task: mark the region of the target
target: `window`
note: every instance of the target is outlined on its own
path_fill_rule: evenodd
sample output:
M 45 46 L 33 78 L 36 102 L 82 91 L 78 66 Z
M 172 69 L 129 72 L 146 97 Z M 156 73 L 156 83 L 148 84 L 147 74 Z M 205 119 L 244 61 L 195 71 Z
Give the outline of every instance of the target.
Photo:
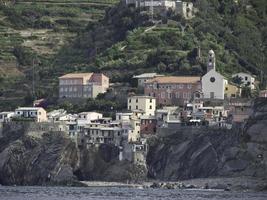
M 211 77 L 210 80 L 210 82 L 214 83 L 215 82 L 215 78 L 213 77 Z
M 131 99 L 129 99 L 129 103 L 131 103 Z
M 138 106 L 136 106 L 136 109 L 138 109 Z
M 168 98 L 171 99 L 171 93 L 167 93 Z
M 182 89 L 183 89 L 184 85 L 183 87 L 183 84 L 179 84 L 179 88 Z
M 184 99 L 187 98 L 187 93 L 183 93 L 183 97 Z
M 191 89 L 192 87 L 191 83 L 190 85 L 189 83 L 187 86 L 188 89 Z
M 246 75 L 245 78 L 246 82 L 248 79 L 248 77 Z
M 180 98 L 180 96 L 179 92 L 176 92 L 175 96 L 176 94 L 176 98 Z
M 165 92 L 161 92 L 161 98 L 165 98 Z
M 228 87 L 226 87 L 225 90 L 228 91 Z
M 152 103 L 152 99 L 150 99 L 150 103 Z
M 151 104 L 149 108 L 152 109 L 152 105 Z
M 136 99 L 136 103 L 138 103 L 138 99 Z

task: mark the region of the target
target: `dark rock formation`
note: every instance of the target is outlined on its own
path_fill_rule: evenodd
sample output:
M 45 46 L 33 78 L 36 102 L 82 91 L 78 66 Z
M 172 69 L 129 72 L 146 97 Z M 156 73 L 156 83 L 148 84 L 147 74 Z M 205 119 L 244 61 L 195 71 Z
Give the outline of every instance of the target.
M 76 166 L 78 159 L 76 148 L 74 143 L 61 132 L 45 133 L 40 137 L 36 137 L 26 134 L 23 130 L 23 128 L 19 130 L 7 129 L 11 127 L 4 127 L 4 137 L 0 139 L 0 144 L 1 148 L 0 155 L 0 184 L 7 185 L 40 185 L 49 182 L 53 182 L 70 181 L 74 179 L 72 171 Z
M 133 163 L 126 161 L 120 162 L 118 159 L 118 155 L 119 149 L 112 145 L 102 145 L 99 147 L 91 147 L 88 149 L 81 150 L 80 155 L 81 156 L 79 169 L 74 173 L 78 176 L 79 180 L 86 180 L 115 181 L 126 181 L 137 182 L 145 179 L 147 174 L 146 166 L 134 165 Z
M 267 99 L 257 99 L 254 105 L 254 113 L 244 126 L 230 130 L 220 129 L 216 130 L 204 128 L 196 128 L 187 132 L 186 129 L 168 137 L 154 138 L 150 143 L 150 150 L 148 154 L 147 161 L 149 172 L 149 177 L 162 180 L 173 180 L 197 178 L 204 178 L 214 176 L 250 176 L 262 178 L 267 178 Z

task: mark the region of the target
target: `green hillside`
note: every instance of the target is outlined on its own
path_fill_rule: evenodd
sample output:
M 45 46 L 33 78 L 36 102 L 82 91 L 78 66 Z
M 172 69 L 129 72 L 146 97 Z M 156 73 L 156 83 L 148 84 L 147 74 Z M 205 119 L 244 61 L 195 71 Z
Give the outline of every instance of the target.
M 166 74 L 183 75 L 203 75 L 206 70 L 206 57 L 209 49 L 213 49 L 216 54 L 218 70 L 228 78 L 233 73 L 241 70 L 255 74 L 261 82 L 260 86 L 265 87 L 267 69 L 266 65 L 267 23 L 267 2 L 263 0 L 241 0 L 236 3 L 232 0 L 197 0 L 193 1 L 198 11 L 194 19 L 187 21 L 170 11 L 165 15 L 158 13 L 153 14 L 154 22 L 150 21 L 150 12 L 118 4 L 114 5 L 116 1 L 101 0 L 75 1 L 56 1 L 35 1 L 35 3 L 19 3 L 9 6 L 2 6 L 0 10 L 0 28 L 7 39 L 0 39 L 5 48 L 1 48 L 0 54 L 2 62 L 1 68 L 7 67 L 3 71 L 5 75 L 0 78 L 2 90 L 2 102 L 15 103 L 20 98 L 24 103 L 31 99 L 32 60 L 35 60 L 36 94 L 38 98 L 45 97 L 57 97 L 57 77 L 62 74 L 75 71 L 101 71 L 107 73 L 114 82 L 118 81 L 127 82 L 133 74 L 153 71 Z M 201 49 L 201 57 L 197 58 L 197 47 Z M 16 61 L 12 69 L 7 61 Z M 9 76 L 14 77 L 16 74 L 16 78 L 5 78 Z M 32 34 L 27 34 L 30 28 Z
M 25 103 L 25 97 L 31 96 L 33 68 L 32 65 L 35 64 L 35 73 L 38 96 L 46 96 L 50 94 L 47 91 L 54 87 L 51 83 L 50 76 L 48 80 L 42 78 L 42 71 L 52 66 L 55 56 L 61 48 L 70 43 L 77 38 L 77 35 L 85 29 L 88 23 L 96 23 L 104 17 L 106 9 L 119 1 L 115 0 L 53 0 L 21 1 L 23 0 L 12 1 L 2 0 L 0 3 L 0 108 L 8 109 L 19 104 L 21 105 Z

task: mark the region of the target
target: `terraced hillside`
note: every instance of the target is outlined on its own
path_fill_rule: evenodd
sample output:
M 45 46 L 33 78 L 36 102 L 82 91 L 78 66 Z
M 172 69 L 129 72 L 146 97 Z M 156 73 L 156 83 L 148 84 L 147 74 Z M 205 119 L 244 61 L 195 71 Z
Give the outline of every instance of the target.
M 2 87 L 0 107 L 7 109 L 23 103 L 29 104 L 32 99 L 32 77 L 35 76 L 35 94 L 38 98 L 47 97 L 57 97 L 57 77 L 65 73 L 76 71 L 97 71 L 106 72 L 111 78 L 113 82 L 119 81 L 128 82 L 133 74 L 154 71 L 165 74 L 186 75 L 203 75 L 206 71 L 206 56 L 209 49 L 216 51 L 217 69 L 228 78 L 233 73 L 239 71 L 246 71 L 256 75 L 262 89 L 266 86 L 267 28 L 267 0 L 248 0 L 239 2 L 228 0 L 192 0 L 198 11 L 196 15 L 192 20 L 186 21 L 180 16 L 170 11 L 164 14 L 155 12 L 152 22 L 150 12 L 119 4 L 114 0 L 55 1 L 51 1 L 20 2 L 13 5 L 1 6 L 0 15 L 0 25 L 3 36 L 0 42 L 4 45 L 0 54 L 2 73 L 0 88 Z M 200 57 L 198 57 L 197 50 L 200 46 Z
M 47 68 L 53 64 L 54 57 L 63 46 L 71 42 L 76 38 L 78 34 L 84 30 L 89 22 L 94 23 L 102 19 L 106 9 L 119 1 L 117 0 L 49 0 L 25 1 L 19 0 L 17 1 L 0 1 L 0 30 L 0 107 L 4 107 L 8 109 L 9 105 L 23 104 L 26 95 L 31 93 L 33 69 L 32 65 L 35 64 L 35 72 L 37 85 L 43 87 L 42 91 L 51 88 L 51 80 L 42 79 L 42 73 L 38 74 L 42 69 Z M 42 84 L 38 84 L 38 80 L 42 80 Z M 38 94 L 39 97 L 46 94 Z

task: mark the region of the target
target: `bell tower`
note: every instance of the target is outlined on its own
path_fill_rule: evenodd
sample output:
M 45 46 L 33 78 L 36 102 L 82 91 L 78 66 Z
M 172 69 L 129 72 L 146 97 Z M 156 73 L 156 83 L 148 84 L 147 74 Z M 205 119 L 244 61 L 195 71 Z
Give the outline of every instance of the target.
M 208 72 L 213 69 L 216 70 L 216 63 L 215 65 L 216 61 L 215 54 L 213 50 L 210 50 L 208 54 L 207 70 L 207 72 Z

